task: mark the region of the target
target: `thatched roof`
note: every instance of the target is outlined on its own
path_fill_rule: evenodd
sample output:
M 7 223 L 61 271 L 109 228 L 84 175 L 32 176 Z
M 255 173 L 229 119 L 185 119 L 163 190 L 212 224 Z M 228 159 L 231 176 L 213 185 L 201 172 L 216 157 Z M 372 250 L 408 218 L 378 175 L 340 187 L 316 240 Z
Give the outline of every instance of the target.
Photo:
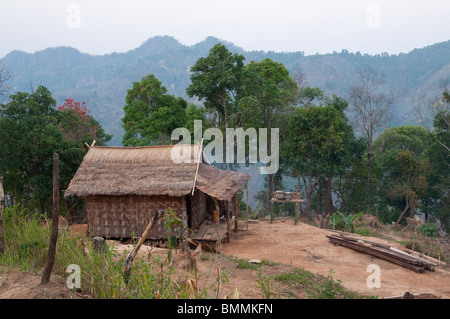
M 186 145 L 184 151 L 189 151 L 188 155 L 189 163 L 185 163 L 178 158 L 179 163 L 173 160 L 173 155 L 182 153 L 180 146 L 117 147 L 91 147 L 65 192 L 65 197 L 73 195 L 83 196 L 98 195 L 134 195 L 145 196 L 156 195 L 183 196 L 192 192 L 197 169 L 199 146 Z M 230 200 L 237 191 L 242 188 L 244 184 L 251 177 L 241 173 L 221 170 L 211 166 L 203 160 L 199 165 L 195 185 L 197 189 L 219 200 Z
M 4 197 L 3 183 L 3 179 L 4 178 L 0 177 L 0 202 L 3 201 Z

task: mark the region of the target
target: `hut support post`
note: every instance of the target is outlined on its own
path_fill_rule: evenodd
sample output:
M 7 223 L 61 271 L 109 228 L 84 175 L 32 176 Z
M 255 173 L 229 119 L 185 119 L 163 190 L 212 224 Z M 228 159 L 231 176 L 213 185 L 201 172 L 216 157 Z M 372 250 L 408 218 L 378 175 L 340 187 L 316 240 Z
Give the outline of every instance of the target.
M 214 200 L 215 205 L 217 214 L 216 222 L 218 226 L 219 223 L 220 212 L 219 207 L 219 203 L 217 199 L 213 198 Z
M 53 155 L 53 195 L 52 228 L 51 235 L 48 253 L 48 257 L 41 281 L 41 284 L 46 284 L 49 282 L 50 278 L 53 268 L 58 236 L 59 209 L 59 156 L 56 152 Z
M 234 196 L 234 210 L 235 222 L 235 226 L 234 231 L 237 232 L 238 230 L 238 197 L 237 192 Z
M 227 236 L 226 238 L 228 244 L 230 241 L 230 233 L 229 235 L 230 229 L 230 218 L 229 201 L 227 201 L 227 208 L 225 216 L 226 215 L 227 232 Z

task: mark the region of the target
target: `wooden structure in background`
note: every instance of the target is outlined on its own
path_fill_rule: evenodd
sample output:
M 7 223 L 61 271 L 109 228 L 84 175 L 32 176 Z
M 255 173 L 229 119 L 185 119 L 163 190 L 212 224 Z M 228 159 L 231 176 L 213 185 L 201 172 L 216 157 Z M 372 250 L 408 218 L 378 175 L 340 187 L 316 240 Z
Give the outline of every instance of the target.
M 295 224 L 297 224 L 299 213 L 300 208 L 299 205 L 304 201 L 302 198 L 301 192 L 294 192 L 274 191 L 272 197 L 270 201 L 274 203 L 295 203 L 296 210 L 294 220 L 295 220 Z

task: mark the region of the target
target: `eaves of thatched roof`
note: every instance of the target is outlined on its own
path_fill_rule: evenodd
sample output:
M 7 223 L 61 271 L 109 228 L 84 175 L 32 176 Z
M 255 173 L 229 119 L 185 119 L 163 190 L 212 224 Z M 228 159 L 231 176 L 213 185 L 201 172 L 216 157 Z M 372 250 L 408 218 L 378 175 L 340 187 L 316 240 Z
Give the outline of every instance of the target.
M 249 176 L 241 173 L 217 169 L 204 161 L 198 162 L 199 147 L 191 145 L 183 146 L 177 146 L 119 147 L 91 147 L 65 192 L 65 197 L 73 195 L 84 196 L 98 195 L 119 196 L 129 195 L 142 196 L 165 195 L 178 197 L 191 193 L 195 183 L 195 188 L 219 200 L 230 200 L 237 191 L 242 188 L 245 182 L 249 180 Z M 185 158 L 175 157 L 180 154 L 184 154 Z

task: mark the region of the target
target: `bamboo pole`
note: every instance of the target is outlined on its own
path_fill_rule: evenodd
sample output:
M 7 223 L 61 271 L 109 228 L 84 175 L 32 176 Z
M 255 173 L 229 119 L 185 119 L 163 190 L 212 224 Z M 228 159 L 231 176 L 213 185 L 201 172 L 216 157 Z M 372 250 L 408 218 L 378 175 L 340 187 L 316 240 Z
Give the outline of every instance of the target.
M 198 158 L 196 169 L 196 172 L 194 178 L 193 186 L 191 195 L 193 196 L 194 194 L 195 189 L 196 181 L 197 178 L 199 165 L 201 161 L 202 155 L 202 151 L 203 137 L 201 141 L 200 148 Z M 194 152 L 194 157 L 195 155 L 195 150 Z
M 56 250 L 58 235 L 59 209 L 59 156 L 56 152 L 53 155 L 53 200 L 52 223 L 52 228 L 47 261 L 41 280 L 41 284 L 46 284 L 49 282 L 50 278 L 53 268 Z
M 143 244 L 147 237 L 150 232 L 155 225 L 157 221 L 161 218 L 164 212 L 164 210 L 157 210 L 153 216 L 150 222 L 145 230 L 142 235 L 137 244 L 130 253 L 127 258 L 125 264 L 124 270 L 124 274 L 125 282 L 128 283 L 128 281 L 131 269 L 132 264 L 140 248 Z

